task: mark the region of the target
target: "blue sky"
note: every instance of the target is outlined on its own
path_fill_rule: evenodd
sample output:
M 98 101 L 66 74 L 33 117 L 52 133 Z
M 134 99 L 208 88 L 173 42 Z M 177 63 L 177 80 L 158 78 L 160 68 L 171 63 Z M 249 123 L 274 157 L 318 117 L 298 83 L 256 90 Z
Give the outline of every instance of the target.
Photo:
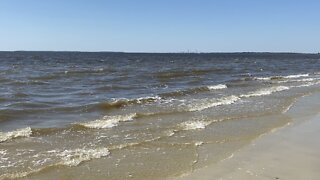
M 99 51 L 158 52 L 180 52 L 184 51 L 217 52 L 261 51 L 276 52 L 320 52 L 320 0 L 314 0 L 175 0 L 47 0 L 0 0 L 0 50 L 36 50 Z

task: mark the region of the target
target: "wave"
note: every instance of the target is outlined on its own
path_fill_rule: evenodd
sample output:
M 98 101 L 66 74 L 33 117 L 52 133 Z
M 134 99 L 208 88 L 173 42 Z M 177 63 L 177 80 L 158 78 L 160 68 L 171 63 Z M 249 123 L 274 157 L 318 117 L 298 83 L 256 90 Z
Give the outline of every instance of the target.
M 184 122 L 180 124 L 179 123 L 179 127 L 183 130 L 189 130 L 204 129 L 204 128 L 212 123 L 212 121 L 186 121 L 188 122 Z
M 272 87 L 259 90 L 246 94 L 240 95 L 240 97 L 248 97 L 263 96 L 272 94 L 272 93 L 286 90 L 290 89 L 289 87 L 285 86 L 275 86 L 277 87 Z
M 159 96 L 163 98 L 174 97 L 189 95 L 198 93 L 210 91 L 214 90 L 218 90 L 227 88 L 227 85 L 223 84 L 219 84 L 215 85 L 207 86 L 192 88 L 183 90 L 173 91 L 174 92 L 161 93 Z
M 13 131 L 7 132 L 0 132 L 0 143 L 3 142 L 16 138 L 23 137 L 30 137 L 30 136 L 32 133 L 32 131 L 30 127 L 25 127 L 27 128 L 18 129 Z
M 134 119 L 137 115 L 136 113 L 132 113 L 132 114 L 125 115 L 109 116 L 105 116 L 101 119 L 96 120 L 88 122 L 82 123 L 78 123 L 78 125 L 84 126 L 84 127 L 96 129 L 111 128 L 116 126 L 121 122 L 130 121 Z
M 307 77 L 310 75 L 308 74 L 298 74 L 294 75 L 280 76 L 261 77 L 255 77 L 252 79 L 257 80 L 263 80 L 265 81 L 270 80 L 274 80 L 289 79 L 296 79 L 302 77 Z
M 214 90 L 223 89 L 227 88 L 227 85 L 223 84 L 217 84 L 219 85 L 208 86 L 206 87 L 210 90 Z
M 113 69 L 105 68 L 101 68 L 93 69 L 95 68 L 89 69 L 83 69 L 79 68 L 79 69 L 74 68 L 76 69 L 62 71 L 50 73 L 51 74 L 46 74 L 38 76 L 31 77 L 28 79 L 33 80 L 39 80 L 44 81 L 49 80 L 62 78 L 66 76 L 85 76 L 89 74 L 95 74 L 108 73 L 115 72 L 115 70 Z
M 231 96 L 225 97 L 218 99 L 214 100 L 210 100 L 200 101 L 193 104 L 189 107 L 189 111 L 201 111 L 205 109 L 217 106 L 226 105 L 232 104 L 241 99 L 238 96 L 232 95 Z
M 309 82 L 314 81 L 317 79 L 315 78 L 306 78 L 302 79 L 298 79 L 293 81 L 300 82 Z
M 208 74 L 212 73 L 219 74 L 226 74 L 233 70 L 231 69 L 233 68 L 212 68 L 208 69 L 194 69 L 190 70 L 172 71 L 163 71 L 157 72 L 153 74 L 153 77 L 163 80 L 171 79 L 176 78 L 192 76 L 199 76 Z
M 282 83 L 293 82 L 311 82 L 316 80 L 319 78 L 305 78 L 301 79 L 296 79 L 284 80 L 278 81 L 278 83 Z
M 62 131 L 69 130 L 73 130 L 77 131 L 80 130 L 84 130 L 87 128 L 94 129 L 98 129 L 111 128 L 119 125 L 119 123 L 141 118 L 153 116 L 169 115 L 171 114 L 187 112 L 200 111 L 210 108 L 218 106 L 234 104 L 235 103 L 242 98 L 244 98 L 269 95 L 273 93 L 282 91 L 287 90 L 294 87 L 306 87 L 314 85 L 320 82 L 311 82 L 296 86 L 278 86 L 266 88 L 254 91 L 247 94 L 237 95 L 233 95 L 216 99 L 204 99 L 196 100 L 187 105 L 185 108 L 172 111 L 148 112 L 150 113 L 140 112 L 123 115 L 119 115 L 111 116 L 107 115 L 99 119 L 87 122 L 77 123 L 74 124 L 70 127 L 62 128 L 58 128 L 32 129 L 29 127 L 9 132 L 0 132 L 0 142 L 4 142 L 15 138 L 24 137 L 28 137 L 32 135 L 37 136 L 56 133 Z
M 110 153 L 108 149 L 106 148 L 99 148 L 95 149 L 82 149 L 66 150 L 57 154 L 58 157 L 61 157 L 61 162 L 57 163 L 60 165 L 72 166 L 76 166 L 85 161 L 88 161 L 94 159 L 98 159 L 102 157 L 108 156 Z
M 101 86 L 96 88 L 96 90 L 101 91 L 110 91 L 114 90 L 112 91 L 117 90 L 132 90 L 133 88 L 132 86 L 128 86 L 114 85 L 104 85 L 106 86 Z
M 248 93 L 249 94 L 243 94 L 239 96 L 233 95 L 227 97 L 219 98 L 221 99 L 209 100 L 205 100 L 197 101 L 193 104 L 189 105 L 189 111 L 200 111 L 213 107 L 224 105 L 228 105 L 233 104 L 242 98 L 246 98 L 250 97 L 261 96 L 269 95 L 275 92 L 278 92 L 290 89 L 289 87 L 285 86 L 275 86 L 277 87 L 273 87 L 262 89 Z
M 297 75 L 293 75 L 283 76 L 284 78 L 291 79 L 303 77 L 307 77 L 310 75 L 308 74 L 295 74 Z
M 271 77 L 256 77 L 253 79 L 258 80 L 271 80 Z
M 108 149 L 103 147 L 101 148 L 92 149 L 86 148 L 70 150 L 65 150 L 61 152 L 57 150 L 55 150 L 47 151 L 48 154 L 52 154 L 55 153 L 56 157 L 60 157 L 60 161 L 57 163 L 52 164 L 38 169 L 31 169 L 30 171 L 22 172 L 17 172 L 9 174 L 4 174 L 0 175 L 0 179 L 13 179 L 26 177 L 32 174 L 37 173 L 52 167 L 61 166 L 68 166 L 72 167 L 73 166 L 77 166 L 83 162 L 92 160 L 93 159 L 97 159 L 108 156 L 110 153 Z
M 100 103 L 95 106 L 101 109 L 115 109 L 124 107 L 129 105 L 142 104 L 152 103 L 157 102 L 163 100 L 163 101 L 167 101 L 169 100 L 165 98 L 175 97 L 193 94 L 201 92 L 205 92 L 207 91 L 223 89 L 227 88 L 227 85 L 223 84 L 218 84 L 216 85 L 200 87 L 199 87 L 183 90 L 174 91 L 172 92 L 162 93 L 156 96 L 150 96 L 142 97 L 134 99 L 125 99 L 127 98 L 115 99 L 110 102 L 106 102 Z
M 128 99 L 124 98 L 120 99 L 114 99 L 113 101 L 109 102 L 105 102 L 97 104 L 98 107 L 102 109 L 111 109 L 124 107 L 129 105 L 140 104 L 144 104 L 149 103 L 156 102 L 162 99 L 158 96 L 148 96 L 146 97 L 142 97 L 135 99 Z
M 294 86 L 291 87 L 307 87 L 319 84 L 320 82 L 320 81 L 316 82 L 309 82 L 305 84 Z

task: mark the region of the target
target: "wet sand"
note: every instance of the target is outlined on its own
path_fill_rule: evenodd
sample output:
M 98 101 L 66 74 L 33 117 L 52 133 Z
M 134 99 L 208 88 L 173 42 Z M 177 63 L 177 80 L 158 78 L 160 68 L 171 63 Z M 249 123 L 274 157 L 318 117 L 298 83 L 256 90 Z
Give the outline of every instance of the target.
M 243 148 L 234 153 L 228 158 L 216 164 L 197 170 L 190 174 L 179 177 L 176 179 L 201 179 L 205 180 L 210 179 L 234 179 L 238 180 L 259 179 L 263 180 L 272 179 L 295 179 L 318 180 L 320 177 L 320 142 L 319 138 L 320 134 L 320 115 L 319 111 L 320 99 L 320 92 L 312 95 L 301 98 L 295 104 L 287 113 L 292 119 L 292 122 L 286 126 L 272 131 L 271 133 L 268 133 L 253 141 L 250 145 Z

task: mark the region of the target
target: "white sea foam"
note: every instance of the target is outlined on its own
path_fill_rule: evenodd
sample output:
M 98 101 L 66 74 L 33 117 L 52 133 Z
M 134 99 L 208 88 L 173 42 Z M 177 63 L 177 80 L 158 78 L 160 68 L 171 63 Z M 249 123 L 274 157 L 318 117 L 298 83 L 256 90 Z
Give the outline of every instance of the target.
M 228 87 L 224 84 L 217 84 L 219 85 L 208 86 L 206 87 L 210 90 L 213 90 L 224 89 Z
M 260 80 L 271 80 L 271 77 L 256 77 L 253 79 Z
M 160 96 L 147 96 L 145 97 L 141 97 L 136 99 L 137 101 L 137 103 L 144 103 L 142 102 L 150 100 L 154 101 L 158 101 L 162 99 Z
M 132 114 L 125 115 L 111 116 L 105 116 L 101 119 L 96 120 L 84 123 L 78 123 L 81 125 L 90 128 L 100 129 L 107 128 L 111 128 L 118 125 L 120 121 L 121 122 L 129 121 L 133 120 L 134 117 L 136 117 L 136 113 L 132 113 Z
M 281 78 L 286 79 L 296 79 L 302 77 L 307 77 L 310 75 L 308 74 L 298 74 L 294 75 L 280 76 L 261 77 L 256 77 L 253 79 L 267 81 L 273 79 Z
M 293 80 L 296 82 L 310 82 L 316 80 L 315 78 L 305 78 L 303 79 L 299 79 Z
M 0 159 L 2 159 L 3 161 L 3 157 L 7 154 L 7 150 L 3 149 L 0 149 Z M 1 160 L 0 161 L 1 163 Z M 0 165 L 0 167 L 1 167 L 1 166 Z
M 315 85 L 320 83 L 320 82 L 308 82 L 308 83 L 300 85 L 294 86 L 291 87 L 307 87 Z
M 201 141 L 197 141 L 196 143 L 195 141 L 195 146 L 200 146 L 205 143 Z
M 213 122 L 207 121 L 186 121 L 188 122 L 184 122 L 180 124 L 179 123 L 179 127 L 183 129 L 184 130 L 190 130 L 203 129 L 208 125 L 212 123 Z
M 83 162 L 88 161 L 93 159 L 97 159 L 108 156 L 110 153 L 108 149 L 106 148 L 89 149 L 83 148 L 84 149 L 65 150 L 61 152 L 57 150 L 48 151 L 48 153 L 55 153 L 55 154 L 59 159 L 60 157 L 60 161 L 54 164 L 50 165 L 51 166 L 59 165 L 72 166 L 76 166 Z M 32 169 L 29 171 L 25 172 L 21 172 L 9 174 L 4 174 L 0 175 L 0 179 L 10 179 L 21 178 L 40 171 L 44 169 L 44 167 L 42 168 L 36 169 Z
M 246 94 L 242 95 L 239 96 L 242 97 L 247 97 L 262 96 L 269 95 L 275 92 L 278 92 L 290 89 L 289 87 L 285 86 L 275 86 L 277 87 L 272 87 L 259 90 Z
M 18 129 L 13 131 L 7 132 L 0 132 L 0 143 L 5 141 L 20 137 L 29 137 L 32 133 L 32 131 L 30 127 L 25 127 L 27 128 Z
M 110 154 L 109 150 L 106 148 L 99 148 L 95 149 L 80 149 L 70 150 L 66 150 L 62 152 L 57 154 L 57 156 L 61 157 L 61 162 L 59 163 L 58 164 L 70 166 L 76 166 L 80 164 L 81 162 L 88 161 L 92 159 L 96 159 L 107 156 Z
M 169 137 L 173 136 L 175 133 L 175 131 L 173 130 L 168 130 L 167 132 L 166 130 L 166 135 Z
M 13 179 L 22 178 L 28 176 L 30 174 L 35 173 L 40 171 L 42 169 L 37 169 L 39 170 L 33 170 L 26 172 L 21 172 L 17 173 L 7 174 L 0 175 L 0 179 L 2 180 L 3 179 Z
M 294 75 L 283 76 L 284 78 L 288 78 L 289 79 L 294 78 L 307 77 L 310 75 L 308 74 L 298 74 Z
M 192 107 L 189 107 L 189 111 L 200 111 L 209 108 L 217 106 L 233 104 L 234 103 L 240 99 L 239 97 L 233 95 L 231 96 L 230 96 L 215 100 L 202 100 L 198 102 L 193 103 L 195 104 L 189 105 Z
M 123 103 L 127 103 L 127 105 L 132 104 L 132 103 L 135 104 L 135 103 L 137 104 L 141 104 L 151 102 L 156 102 L 161 100 L 163 99 L 159 96 L 144 96 L 146 97 L 141 97 L 132 99 L 124 98 L 112 98 L 110 104 L 115 104 L 123 102 Z

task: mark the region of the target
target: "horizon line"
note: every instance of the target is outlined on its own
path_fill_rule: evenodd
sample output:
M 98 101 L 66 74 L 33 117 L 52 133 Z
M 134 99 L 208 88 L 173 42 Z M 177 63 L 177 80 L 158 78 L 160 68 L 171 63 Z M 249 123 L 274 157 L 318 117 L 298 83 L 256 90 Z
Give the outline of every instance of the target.
M 280 51 L 219 51 L 202 51 L 189 51 L 165 52 L 137 51 L 88 51 L 70 50 L 0 50 L 0 52 L 56 52 L 85 53 L 124 53 L 131 54 L 129 53 L 136 54 L 246 54 L 244 53 L 251 54 L 255 54 L 253 53 L 260 54 L 316 54 L 314 55 L 320 54 L 320 52 L 308 52 Z

